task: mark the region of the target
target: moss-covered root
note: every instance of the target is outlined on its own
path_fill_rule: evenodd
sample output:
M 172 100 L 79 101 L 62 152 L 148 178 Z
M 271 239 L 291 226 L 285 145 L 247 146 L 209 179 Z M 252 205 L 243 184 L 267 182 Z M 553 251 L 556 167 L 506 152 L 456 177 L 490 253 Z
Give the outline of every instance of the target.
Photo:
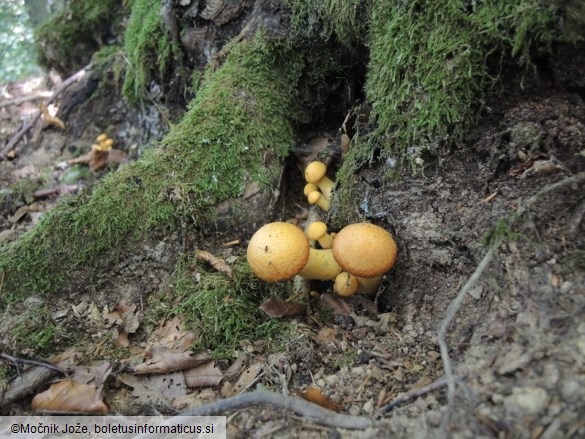
M 304 54 L 287 42 L 268 40 L 260 35 L 232 47 L 224 65 L 216 71 L 209 72 L 201 89 L 184 118 L 159 145 L 151 147 L 141 159 L 104 178 L 95 188 L 93 193 L 70 198 L 55 209 L 32 231 L 10 246 L 0 249 L 0 276 L 1 282 L 0 311 L 8 303 L 31 294 L 50 294 L 56 292 L 78 267 L 88 268 L 104 251 L 120 247 L 149 234 L 172 231 L 181 221 L 208 228 L 213 226 L 216 212 L 212 207 L 229 200 L 232 207 L 248 201 L 254 193 L 269 192 L 279 177 L 283 158 L 294 142 L 291 115 L 298 114 L 295 93 L 297 82 L 303 69 Z M 238 210 L 232 208 L 229 213 L 238 221 Z M 251 209 L 242 208 L 244 221 Z

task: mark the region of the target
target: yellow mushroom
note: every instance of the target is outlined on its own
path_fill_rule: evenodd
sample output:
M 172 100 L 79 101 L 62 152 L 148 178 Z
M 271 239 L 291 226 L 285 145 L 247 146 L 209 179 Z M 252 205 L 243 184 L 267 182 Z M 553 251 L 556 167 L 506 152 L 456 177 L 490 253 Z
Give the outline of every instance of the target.
M 358 279 L 354 276 L 346 272 L 342 272 L 336 276 L 334 284 L 334 291 L 339 295 L 344 297 L 348 297 L 357 293 L 359 286 Z
M 384 228 L 368 223 L 357 223 L 345 227 L 337 233 L 332 247 L 334 258 L 344 270 L 357 278 L 359 286 L 357 291 L 363 294 L 376 294 L 383 275 L 394 265 L 397 254 L 397 247 L 393 238 Z
M 320 245 L 323 249 L 330 249 L 333 244 L 333 239 L 327 232 L 327 225 L 323 222 L 319 221 L 315 221 L 307 227 L 306 234 L 310 240 L 318 241 Z
M 326 165 L 322 162 L 314 161 L 307 166 L 305 170 L 305 178 L 307 182 L 316 184 L 319 188 L 326 199 L 329 200 L 331 199 L 331 194 L 334 187 L 334 182 L 325 175 L 327 170 Z
M 333 257 L 332 250 L 318 250 L 310 248 L 309 241 L 307 237 L 300 228 L 292 224 L 281 222 L 275 222 L 264 225 L 251 237 L 247 250 L 247 260 L 253 272 L 260 278 L 269 282 L 275 282 L 290 279 L 297 274 L 307 279 L 331 280 L 342 270 Z
M 328 211 L 330 207 L 330 201 L 325 198 L 321 192 L 317 191 L 314 191 L 309 194 L 307 198 L 309 203 L 313 205 L 316 204 L 323 210 Z

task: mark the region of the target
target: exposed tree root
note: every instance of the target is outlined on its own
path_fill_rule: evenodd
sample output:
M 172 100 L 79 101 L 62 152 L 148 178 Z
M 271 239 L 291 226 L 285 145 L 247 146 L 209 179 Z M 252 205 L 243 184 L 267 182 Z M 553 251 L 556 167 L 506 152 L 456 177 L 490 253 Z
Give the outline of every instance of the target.
M 185 411 L 180 414 L 182 416 L 211 416 L 222 415 L 231 410 L 247 408 L 258 405 L 269 405 L 285 411 L 291 411 L 301 416 L 304 422 L 311 423 L 336 428 L 352 429 L 361 430 L 379 425 L 379 422 L 367 417 L 348 415 L 337 413 L 305 400 L 290 396 L 278 393 L 263 391 L 257 391 L 238 395 L 233 397 L 213 402 L 194 409 Z

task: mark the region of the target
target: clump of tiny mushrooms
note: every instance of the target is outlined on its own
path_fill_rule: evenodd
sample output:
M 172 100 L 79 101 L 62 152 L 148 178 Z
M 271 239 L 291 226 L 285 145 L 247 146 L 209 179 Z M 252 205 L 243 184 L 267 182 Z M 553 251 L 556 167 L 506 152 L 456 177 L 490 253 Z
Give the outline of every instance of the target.
M 327 232 L 327 227 L 325 223 L 318 221 L 308 226 L 305 233 L 299 226 L 283 222 L 275 222 L 264 225 L 251 237 L 247 250 L 247 259 L 252 270 L 261 279 L 270 282 L 276 282 L 290 279 L 297 275 L 307 279 L 327 281 L 334 281 L 334 291 L 341 296 L 350 296 L 357 293 L 371 295 L 377 292 L 384 273 L 391 269 L 395 262 L 397 254 L 397 246 L 391 234 L 381 227 L 368 223 L 358 223 L 349 225 L 339 231 L 334 237 Z M 304 172 L 308 182 L 304 189 L 304 193 L 309 199 L 312 194 L 329 202 L 334 183 L 325 176 L 324 164 L 320 163 L 317 167 L 317 172 Z M 320 249 L 312 248 L 309 241 L 319 242 Z

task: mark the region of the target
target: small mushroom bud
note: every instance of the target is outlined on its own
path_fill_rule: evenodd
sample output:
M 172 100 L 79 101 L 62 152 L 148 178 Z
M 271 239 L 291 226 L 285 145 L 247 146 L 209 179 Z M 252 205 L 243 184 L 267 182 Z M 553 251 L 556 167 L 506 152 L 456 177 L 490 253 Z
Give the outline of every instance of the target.
M 330 203 L 321 193 L 317 191 L 312 191 L 308 196 L 308 202 L 313 205 L 313 204 L 317 204 L 321 209 L 327 211 L 330 207 Z
M 305 178 L 307 182 L 316 184 L 319 187 L 325 199 L 330 200 L 331 198 L 331 194 L 334 187 L 334 182 L 326 176 L 327 169 L 325 164 L 318 161 L 314 161 L 307 166 L 305 170 Z
M 313 183 L 308 183 L 304 186 L 304 190 L 303 191 L 305 196 L 308 197 L 308 196 L 311 192 L 318 191 L 319 189 L 317 185 Z
M 326 249 L 330 249 L 333 245 L 333 240 L 331 236 L 327 232 L 327 226 L 324 222 L 316 221 L 310 225 L 307 229 L 306 233 L 309 239 L 316 241 L 318 241 L 322 248 Z
M 357 293 L 359 285 L 358 280 L 356 277 L 346 272 L 342 272 L 336 276 L 334 284 L 334 291 L 339 295 L 343 297 L 348 297 Z

